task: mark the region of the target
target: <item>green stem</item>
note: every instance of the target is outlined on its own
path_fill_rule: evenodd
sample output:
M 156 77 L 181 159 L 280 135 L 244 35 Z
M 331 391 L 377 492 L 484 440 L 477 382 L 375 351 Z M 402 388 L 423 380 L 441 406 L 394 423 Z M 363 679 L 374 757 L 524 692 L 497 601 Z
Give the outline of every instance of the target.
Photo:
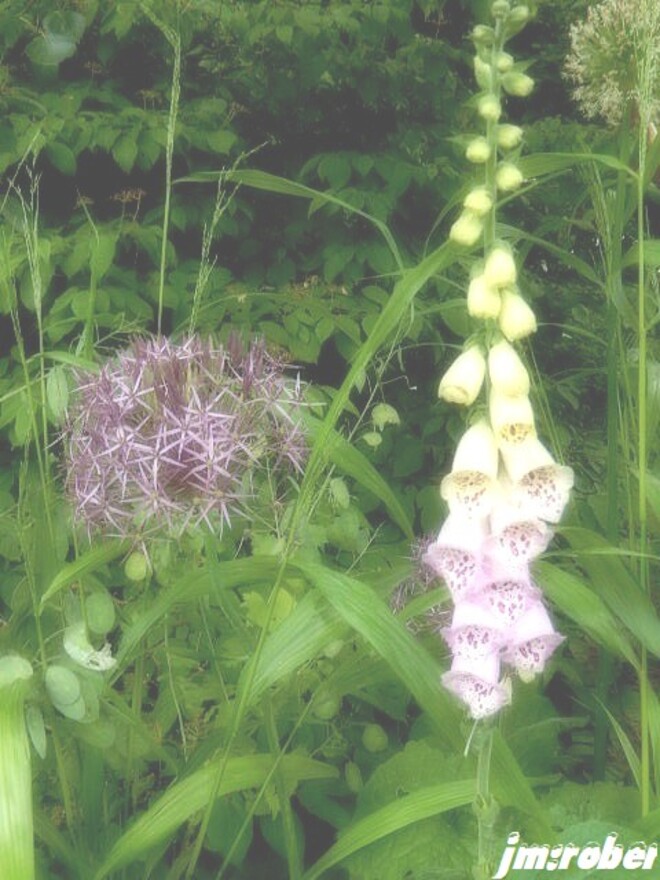
M 638 511 L 639 523 L 640 585 L 645 595 L 650 595 L 648 556 L 648 540 L 646 492 L 647 474 L 647 366 L 647 346 L 645 304 L 645 261 L 644 186 L 646 150 L 646 127 L 640 124 L 638 146 L 637 210 L 638 262 L 637 270 L 638 290 L 638 386 L 637 390 L 638 406 L 638 456 L 639 506 Z M 650 730 L 647 664 L 647 649 L 642 645 L 640 679 L 641 783 L 641 816 L 646 816 L 650 809 Z
M 491 864 L 495 822 L 498 810 L 497 804 L 490 793 L 490 780 L 491 760 L 494 728 L 491 726 L 482 732 L 482 739 L 478 754 L 474 811 L 477 817 L 478 831 L 478 841 L 477 862 L 474 877 L 483 880 L 492 876 L 492 868 Z
M 302 874 L 302 866 L 301 853 L 299 852 L 293 813 L 289 796 L 287 793 L 281 769 L 278 768 L 274 775 L 275 785 L 282 817 L 285 845 L 287 856 L 289 880 L 299 880 Z M 265 703 L 266 729 L 270 753 L 274 756 L 281 752 L 272 700 L 268 697 Z
M 35 880 L 32 799 L 32 783 L 29 744 L 24 715 L 24 681 L 17 681 L 3 687 L 0 699 L 0 862 L 3 880 Z

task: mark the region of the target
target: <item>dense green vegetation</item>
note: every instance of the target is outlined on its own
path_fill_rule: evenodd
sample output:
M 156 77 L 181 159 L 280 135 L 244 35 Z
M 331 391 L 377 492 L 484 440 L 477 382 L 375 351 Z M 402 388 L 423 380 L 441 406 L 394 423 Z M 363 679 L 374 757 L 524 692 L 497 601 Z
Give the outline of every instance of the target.
M 446 586 L 420 569 L 416 545 L 436 535 L 446 511 L 438 489 L 466 423 L 466 412 L 437 399 L 438 380 L 477 328 L 465 309 L 465 290 L 476 251 L 447 240 L 461 203 L 480 171 L 465 161 L 465 146 L 479 132 L 471 28 L 492 18 L 483 0 L 144 0 L 0 0 L 0 213 L 0 641 L 0 877 L 13 878 L 177 878 L 411 880 L 492 876 L 510 830 L 546 842 L 602 840 L 613 829 L 630 841 L 660 836 L 660 705 L 655 694 L 660 638 L 655 585 L 660 532 L 659 139 L 640 127 L 637 107 L 615 126 L 581 116 L 563 73 L 571 23 L 585 17 L 587 0 L 540 3 L 506 47 L 537 81 L 532 98 L 506 97 L 505 120 L 523 127 L 522 188 L 499 199 L 496 234 L 515 251 L 521 289 L 537 315 L 538 332 L 518 345 L 529 370 L 539 435 L 576 473 L 572 499 L 548 553 L 533 569 L 566 640 L 534 682 L 514 682 L 512 703 L 493 721 L 475 725 L 439 681 L 449 656 L 439 631 L 451 617 Z M 306 452 L 283 473 L 275 437 L 252 410 L 241 424 L 248 463 L 227 517 L 150 539 L 140 516 L 114 536 L 87 530 L 73 519 L 73 477 L 66 464 L 79 390 L 135 338 L 169 337 L 176 346 L 193 333 L 228 351 L 237 401 L 250 339 L 263 338 L 279 378 L 267 392 L 288 419 L 294 398 L 301 406 Z

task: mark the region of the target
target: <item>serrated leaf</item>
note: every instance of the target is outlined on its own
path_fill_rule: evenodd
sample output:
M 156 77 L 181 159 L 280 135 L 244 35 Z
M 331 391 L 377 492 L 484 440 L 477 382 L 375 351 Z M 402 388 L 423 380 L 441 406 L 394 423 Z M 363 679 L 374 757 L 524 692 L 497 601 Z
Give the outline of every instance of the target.
M 58 142 L 53 142 L 46 145 L 45 152 L 53 166 L 64 175 L 71 176 L 75 175 L 77 168 L 77 162 L 76 157 L 72 150 L 65 144 Z
M 100 281 L 112 265 L 115 255 L 118 237 L 115 233 L 101 233 L 97 239 L 93 238 L 90 266 L 91 271 L 96 281 Z
M 54 418 L 56 423 L 61 423 L 66 414 L 69 398 L 69 390 L 66 370 L 61 366 L 56 366 L 51 368 L 47 375 L 46 384 L 46 393 L 48 406 Z
M 129 173 L 132 169 L 135 163 L 139 149 L 134 135 L 122 135 L 117 141 L 112 149 L 112 154 L 117 164 L 125 173 Z

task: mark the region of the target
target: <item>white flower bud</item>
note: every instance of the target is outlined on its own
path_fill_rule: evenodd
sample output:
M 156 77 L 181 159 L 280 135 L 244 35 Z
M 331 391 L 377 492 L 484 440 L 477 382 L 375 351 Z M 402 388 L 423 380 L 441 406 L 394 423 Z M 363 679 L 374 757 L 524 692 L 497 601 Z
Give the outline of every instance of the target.
M 490 121 L 496 121 L 500 118 L 502 111 L 501 104 L 494 95 L 486 95 L 481 97 L 478 103 L 478 114 L 484 119 Z
M 479 24 L 474 27 L 472 33 L 472 38 L 475 43 L 482 44 L 488 46 L 492 45 L 495 36 L 495 32 L 493 28 L 487 25 Z
M 470 191 L 463 203 L 464 207 L 479 217 L 486 215 L 492 208 L 493 202 L 490 193 L 483 187 L 479 187 Z
M 474 68 L 475 78 L 479 87 L 485 90 L 490 90 L 493 86 L 493 72 L 489 64 L 484 61 L 477 55 L 474 60 Z
M 514 63 L 514 59 L 509 53 L 505 52 L 500 52 L 496 60 L 496 65 L 498 72 L 502 73 L 506 73 L 513 67 Z
M 496 183 L 499 190 L 506 192 L 515 190 L 521 185 L 524 179 L 522 174 L 518 168 L 511 163 L 503 162 L 498 167 L 496 173 Z
M 496 18 L 501 18 L 506 16 L 510 11 L 510 5 L 508 0 L 494 0 L 491 6 L 491 14 Z
M 507 287 L 515 284 L 517 277 L 516 265 L 513 257 L 509 249 L 503 246 L 496 246 L 491 251 L 486 261 L 485 266 L 484 274 L 486 282 L 489 286 L 496 287 Z
M 502 85 L 507 93 L 514 96 L 525 97 L 532 93 L 534 85 L 534 80 L 527 75 L 518 71 L 511 71 L 506 73 L 502 77 Z
M 502 306 L 499 316 L 499 325 L 502 332 L 509 341 L 515 341 L 525 337 L 536 331 L 537 325 L 535 314 L 519 293 L 514 290 L 505 290 L 502 294 Z
M 509 13 L 509 23 L 515 25 L 523 24 L 527 22 L 530 17 L 530 11 L 528 5 L 518 5 Z
M 479 347 L 472 346 L 461 354 L 452 364 L 441 379 L 438 390 L 438 397 L 452 403 L 467 406 L 471 405 L 476 399 L 481 389 L 486 371 L 486 362 L 483 353 Z
M 466 158 L 471 162 L 475 164 L 483 164 L 488 160 L 491 154 L 491 149 L 485 137 L 475 137 L 468 145 L 466 151 Z
M 504 395 L 514 397 L 528 395 L 530 387 L 529 375 L 523 363 L 514 348 L 507 342 L 503 340 L 491 348 L 488 354 L 488 369 L 493 390 Z
M 457 221 L 452 225 L 449 235 L 450 240 L 458 244 L 466 246 L 470 246 L 476 243 L 480 236 L 483 230 L 483 225 L 481 221 L 475 214 L 466 211 L 460 215 Z
M 502 124 L 497 127 L 497 143 L 500 148 L 506 150 L 511 150 L 518 146 L 522 141 L 523 131 L 520 127 L 508 124 Z
M 468 288 L 467 299 L 467 305 L 468 313 L 473 317 L 483 319 L 492 319 L 497 318 L 500 312 L 502 299 L 498 291 L 487 284 L 483 275 L 478 275 L 471 280 Z
M 510 397 L 492 389 L 489 400 L 489 409 L 491 425 L 497 441 L 500 447 L 508 445 L 517 447 L 530 437 L 536 437 L 536 431 L 533 410 L 528 396 Z

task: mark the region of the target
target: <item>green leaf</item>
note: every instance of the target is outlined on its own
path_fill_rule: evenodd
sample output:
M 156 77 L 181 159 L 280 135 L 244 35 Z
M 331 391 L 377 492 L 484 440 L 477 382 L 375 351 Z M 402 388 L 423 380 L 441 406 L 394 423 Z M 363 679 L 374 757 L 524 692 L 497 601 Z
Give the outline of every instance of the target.
M 134 135 L 122 135 L 117 141 L 112 149 L 112 154 L 117 164 L 125 173 L 129 173 L 132 169 L 135 163 L 138 153 L 138 146 Z
M 413 536 L 412 524 L 407 513 L 388 484 L 364 455 L 352 444 L 347 441 L 338 433 L 333 431 L 330 436 L 326 450 L 330 461 L 334 464 L 344 473 L 356 480 L 361 486 L 374 494 L 384 504 L 392 518 L 402 530 L 406 536 L 412 540 Z M 313 438 L 317 436 L 322 425 L 318 420 L 310 418 L 305 421 Z
M 579 563 L 587 572 L 592 583 L 604 601 L 627 628 L 638 639 L 656 656 L 660 656 L 660 622 L 653 604 L 630 573 L 620 557 L 624 555 L 623 551 L 610 545 L 606 540 L 596 533 L 586 529 L 574 528 L 564 528 L 562 532 L 573 549 L 577 551 Z
M 347 185 L 351 177 L 351 164 L 345 157 L 335 154 L 326 155 L 319 163 L 318 168 L 318 174 L 321 179 L 328 182 L 333 189 L 341 189 Z
M 540 177 L 569 169 L 580 164 L 596 162 L 617 171 L 623 171 L 636 180 L 637 175 L 632 169 L 615 157 L 606 154 L 588 153 L 539 153 L 524 157 L 517 163 L 525 178 Z
M 569 617 L 573 620 L 599 644 L 622 657 L 636 667 L 638 663 L 634 650 L 611 612 L 599 596 L 580 579 L 547 562 L 540 562 L 535 565 L 535 576 L 544 593 Z
M 48 405 L 56 423 L 61 423 L 66 414 L 69 398 L 69 391 L 66 370 L 61 366 L 55 366 L 49 370 L 46 381 L 46 393 Z
M 65 667 L 57 664 L 53 664 L 47 668 L 45 676 L 45 684 L 49 695 L 55 706 L 59 708 L 73 704 L 80 698 L 81 694 L 80 682 L 78 678 L 72 671 Z
M 214 783 L 224 759 L 221 756 L 172 786 L 123 833 L 94 875 L 94 880 L 100 880 L 121 867 L 144 857 L 155 847 L 165 841 L 170 840 L 181 825 L 205 807 L 213 793 Z M 303 780 L 335 778 L 338 774 L 335 768 L 299 754 L 279 756 L 264 754 L 253 754 L 228 758 L 216 797 L 222 797 L 233 792 L 242 791 L 260 786 L 272 773 L 275 761 L 285 785 L 294 785 Z
M 46 145 L 45 152 L 53 166 L 64 175 L 71 176 L 75 175 L 77 168 L 77 162 L 76 157 L 72 150 L 64 144 L 59 142 L 53 142 Z
M 270 192 L 318 201 L 327 204 L 334 204 L 353 214 L 359 215 L 366 219 L 376 227 L 383 236 L 395 259 L 398 267 L 402 270 L 403 266 L 398 247 L 389 229 L 383 222 L 369 214 L 358 209 L 341 199 L 328 193 L 324 193 L 304 185 L 279 176 L 256 170 L 235 170 L 224 172 L 202 172 L 177 180 L 176 184 L 186 182 L 195 183 L 215 181 L 220 177 L 239 184 Z
M 43 715 L 40 708 L 35 705 L 29 705 L 26 710 L 26 724 L 27 730 L 35 750 L 41 759 L 45 759 L 47 751 L 47 741 L 45 725 Z
M 115 559 L 126 551 L 126 543 L 114 541 L 103 545 L 93 548 L 80 556 L 77 560 L 64 566 L 53 579 L 48 588 L 42 596 L 40 604 L 40 611 L 44 609 L 45 604 L 63 589 L 86 574 Z
M 115 255 L 118 238 L 117 234 L 113 233 L 101 233 L 97 238 L 93 239 L 90 268 L 95 281 L 100 281 L 112 265 Z
M 656 268 L 660 266 L 660 239 L 645 239 L 643 247 L 644 264 L 650 268 Z M 627 251 L 622 260 L 622 267 L 637 266 L 639 262 L 639 243 L 636 243 Z
M 297 562 L 297 566 L 309 579 L 326 600 L 353 629 L 361 634 L 364 638 L 389 665 L 396 676 L 405 684 L 420 706 L 433 720 L 445 740 L 457 749 L 463 745 L 458 722 L 460 716 L 456 704 L 440 686 L 440 671 L 435 661 L 425 650 L 370 587 L 356 579 L 317 564 Z
M 398 798 L 365 818 L 351 824 L 340 836 L 338 842 L 325 853 L 303 876 L 303 880 L 314 880 L 355 852 L 396 831 L 423 820 L 471 803 L 475 795 L 475 779 L 469 779 L 427 787 Z
M 114 625 L 115 619 L 115 606 L 112 597 L 105 591 L 97 590 L 87 597 L 85 601 L 85 609 L 87 625 L 92 632 L 100 635 L 104 635 L 110 631 Z

